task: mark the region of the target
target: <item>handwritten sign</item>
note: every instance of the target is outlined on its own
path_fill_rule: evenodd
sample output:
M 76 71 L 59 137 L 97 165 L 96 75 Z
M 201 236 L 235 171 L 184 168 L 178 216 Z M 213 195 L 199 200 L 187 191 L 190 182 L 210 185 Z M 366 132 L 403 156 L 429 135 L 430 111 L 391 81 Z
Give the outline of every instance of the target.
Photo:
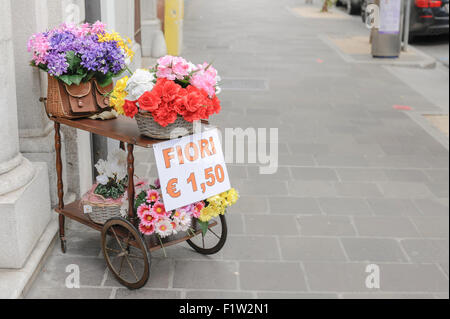
M 165 207 L 167 211 L 173 210 L 203 200 L 231 189 L 229 178 L 225 163 L 217 128 L 200 133 L 178 139 L 176 139 L 154 145 L 154 150 L 164 203 Z

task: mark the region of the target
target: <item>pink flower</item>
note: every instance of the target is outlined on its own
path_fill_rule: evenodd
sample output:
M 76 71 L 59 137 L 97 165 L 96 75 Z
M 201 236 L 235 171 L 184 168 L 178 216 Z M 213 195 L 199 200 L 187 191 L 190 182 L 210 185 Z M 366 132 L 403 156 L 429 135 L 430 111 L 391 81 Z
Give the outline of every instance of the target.
M 206 63 L 202 65 L 198 65 L 198 71 L 193 74 L 190 83 L 198 89 L 202 89 L 207 92 L 210 97 L 214 96 L 216 92 L 216 87 L 218 80 L 218 74 L 216 70 L 211 66 Z
M 155 188 L 160 189 L 161 188 L 160 179 L 156 179 L 154 182 L 154 184 Z
M 146 187 L 147 183 L 147 181 L 143 179 L 136 179 L 135 182 L 135 187 L 136 191 L 138 191 Z
M 158 201 L 153 206 L 152 211 L 159 217 L 164 217 L 166 216 L 166 212 L 164 204 Z
M 164 238 L 170 236 L 173 232 L 173 226 L 172 222 L 169 218 L 159 219 L 158 221 L 155 225 L 157 234 L 162 238 Z
M 146 225 L 143 223 L 142 222 L 139 226 L 139 229 L 142 234 L 147 235 L 152 235 L 155 231 L 155 227 L 152 223 L 152 225 Z
M 199 202 L 195 204 L 195 207 L 192 214 L 194 218 L 199 218 L 201 214 L 201 212 L 205 206 L 205 203 L 203 202 Z
M 138 207 L 137 212 L 139 218 L 142 219 L 143 217 L 146 213 L 151 211 L 150 208 L 151 210 L 150 206 L 146 205 L 147 204 L 143 204 Z
M 76 33 L 79 36 L 84 36 L 91 32 L 91 27 L 89 23 L 85 23 L 80 25 Z
M 172 81 L 176 79 L 176 75 L 174 74 L 173 73 L 171 68 L 163 67 L 158 66 L 158 70 L 157 70 L 156 74 L 158 78 L 165 78 Z
M 141 223 L 147 226 L 149 226 L 153 225 L 156 221 L 156 219 L 153 212 L 148 211 L 144 213 L 141 219 Z
M 183 80 L 182 79 L 190 74 L 189 73 L 190 66 L 186 60 L 180 57 L 174 57 L 172 63 L 172 70 L 174 74 L 175 72 L 177 79 Z
M 191 66 L 184 58 L 167 55 L 163 57 L 158 60 L 158 65 L 156 75 L 159 78 L 165 78 L 169 80 L 173 81 L 177 79 L 181 80 L 188 76 L 190 72 Z
M 50 47 L 50 45 L 47 38 L 42 34 L 36 34 L 32 36 L 28 42 L 28 50 L 29 52 L 33 51 L 33 61 L 34 61 L 36 65 L 43 64 L 47 63 L 47 57 L 48 53 L 47 52 Z
M 155 190 L 149 190 L 147 194 L 147 201 L 153 203 L 157 202 L 158 201 L 160 197 L 158 192 Z
M 92 33 L 98 34 L 99 33 L 104 33 L 106 28 L 106 25 L 102 23 L 99 20 L 92 25 Z

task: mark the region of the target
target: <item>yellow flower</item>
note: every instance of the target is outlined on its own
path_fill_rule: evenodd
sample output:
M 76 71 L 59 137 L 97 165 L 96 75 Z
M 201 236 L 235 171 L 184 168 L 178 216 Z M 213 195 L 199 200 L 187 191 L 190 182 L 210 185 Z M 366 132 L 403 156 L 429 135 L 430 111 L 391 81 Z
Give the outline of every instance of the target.
M 239 198 L 239 195 L 235 188 L 233 188 L 228 191 L 221 194 L 220 195 L 221 199 L 222 197 L 226 204 L 226 206 L 231 206 L 235 204 Z
M 123 107 L 126 98 L 128 94 L 125 90 L 127 84 L 128 78 L 128 76 L 126 76 L 118 81 L 117 81 L 116 85 L 110 96 L 110 106 L 114 107 L 114 108 L 119 115 L 124 115 L 125 113 Z
M 126 76 L 117 81 L 116 85 L 114 89 L 114 90 L 121 91 L 125 91 L 129 78 L 130 77 Z

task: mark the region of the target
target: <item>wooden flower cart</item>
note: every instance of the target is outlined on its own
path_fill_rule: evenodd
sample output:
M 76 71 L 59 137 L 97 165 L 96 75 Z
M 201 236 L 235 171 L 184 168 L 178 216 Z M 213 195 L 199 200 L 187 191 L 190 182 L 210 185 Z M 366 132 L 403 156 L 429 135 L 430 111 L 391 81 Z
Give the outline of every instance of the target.
M 224 245 L 227 237 L 227 226 L 225 216 L 211 220 L 206 236 L 194 222 L 191 231 L 172 236 L 164 241 L 152 236 L 143 237 L 138 230 L 138 219 L 134 211 L 135 190 L 133 178 L 129 178 L 128 193 L 129 206 L 127 218 L 112 218 L 103 225 L 93 223 L 84 212 L 80 200 L 65 206 L 64 199 L 62 172 L 61 143 L 60 126 L 65 125 L 116 140 L 120 142 L 120 147 L 128 152 L 127 162 L 128 176 L 134 176 L 134 157 L 133 153 L 135 146 L 149 148 L 162 141 L 147 138 L 140 135 L 136 122 L 132 119 L 121 117 L 117 119 L 105 121 L 87 119 L 70 120 L 61 118 L 49 117 L 54 122 L 58 197 L 59 201 L 56 211 L 59 215 L 59 232 L 62 252 L 66 254 L 65 218 L 71 219 L 101 232 L 102 249 L 108 268 L 119 282 L 130 289 L 139 289 L 146 284 L 150 276 L 151 252 L 185 241 L 197 252 L 206 255 L 218 253 Z

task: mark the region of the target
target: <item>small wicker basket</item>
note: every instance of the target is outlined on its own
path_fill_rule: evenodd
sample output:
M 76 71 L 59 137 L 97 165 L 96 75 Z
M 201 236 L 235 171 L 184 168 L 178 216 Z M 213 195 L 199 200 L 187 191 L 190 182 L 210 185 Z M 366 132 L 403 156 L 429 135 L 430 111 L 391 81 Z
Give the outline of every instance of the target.
M 136 117 L 137 124 L 141 134 L 148 137 L 158 139 L 165 139 L 176 138 L 191 134 L 193 133 L 193 124 L 185 120 L 182 116 L 178 116 L 176 121 L 166 127 L 164 127 L 157 123 L 150 112 L 140 110 Z
M 123 197 L 119 199 L 109 201 L 100 195 L 94 193 L 97 185 L 94 185 L 90 191 L 83 196 L 81 203 L 83 209 L 86 214 L 91 221 L 97 224 L 103 225 L 110 219 L 116 217 L 122 217 L 121 211 L 122 201 Z

